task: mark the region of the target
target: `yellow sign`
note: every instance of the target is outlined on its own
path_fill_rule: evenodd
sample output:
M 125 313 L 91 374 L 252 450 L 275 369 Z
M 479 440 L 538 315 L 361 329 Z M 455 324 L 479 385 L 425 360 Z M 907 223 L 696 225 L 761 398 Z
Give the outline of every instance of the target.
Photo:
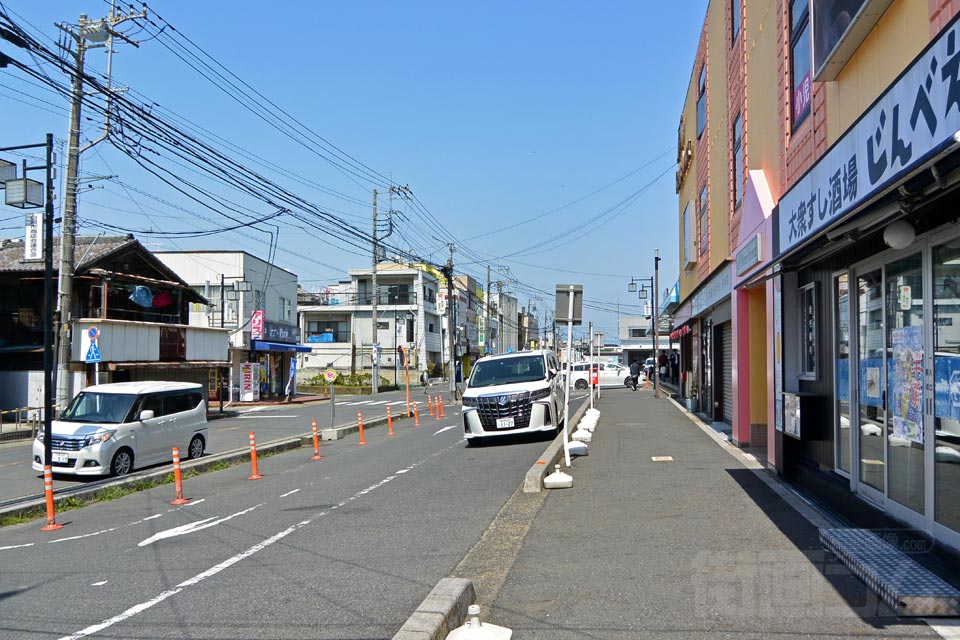
M 336 371 L 332 370 L 327 370 L 324 374 L 326 380 L 331 383 L 334 381 L 337 376 L 337 375 Z

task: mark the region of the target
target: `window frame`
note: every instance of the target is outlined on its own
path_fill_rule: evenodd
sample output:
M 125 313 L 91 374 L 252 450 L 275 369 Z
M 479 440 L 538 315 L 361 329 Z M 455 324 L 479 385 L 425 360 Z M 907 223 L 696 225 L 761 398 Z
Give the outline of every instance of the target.
M 698 256 L 704 256 L 708 245 L 709 229 L 708 206 L 708 192 L 707 185 L 704 185 L 700 192 L 698 200 Z
M 818 365 L 818 330 L 817 321 L 818 313 L 817 284 L 813 282 L 798 288 L 799 324 L 799 340 L 800 350 L 798 378 L 805 380 L 816 380 Z
M 810 0 L 791 0 L 789 11 L 790 32 L 789 37 L 790 102 L 790 110 L 792 130 L 796 130 L 806 119 L 812 110 L 812 95 L 808 100 L 806 107 L 799 114 L 795 113 L 794 103 L 796 98 L 797 87 L 796 82 L 796 57 L 795 52 L 797 47 L 805 37 L 807 42 L 809 57 L 807 63 L 810 82 L 810 90 L 812 94 L 812 36 L 810 14 Z M 797 2 L 804 2 L 804 7 L 798 17 L 793 14 Z
M 740 31 L 741 11 L 740 0 L 731 0 L 731 47 L 736 44 Z
M 697 108 L 697 139 L 700 139 L 705 129 L 707 117 L 706 108 L 706 95 L 707 91 L 706 84 L 706 61 L 701 65 L 698 81 Z
M 733 188 L 734 198 L 733 209 L 735 210 L 741 206 L 743 197 L 743 176 L 744 170 L 742 136 L 742 113 L 738 113 L 734 121 L 732 129 L 733 161 L 733 177 L 734 183 Z

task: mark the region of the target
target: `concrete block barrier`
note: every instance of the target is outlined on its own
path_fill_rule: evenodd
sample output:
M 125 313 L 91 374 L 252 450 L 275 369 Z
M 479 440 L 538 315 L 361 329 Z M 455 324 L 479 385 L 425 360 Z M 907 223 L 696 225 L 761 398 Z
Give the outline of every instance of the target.
M 460 625 L 467 615 L 467 609 L 477 598 L 472 580 L 459 578 L 443 578 L 436 585 L 394 636 L 392 640 L 443 640 L 449 632 Z
M 564 456 L 563 441 L 563 435 L 561 431 L 525 475 L 523 486 L 523 493 L 538 493 L 543 490 L 543 479 L 554 471 L 555 466 Z M 567 423 L 568 432 L 572 433 L 571 425 L 576 425 L 589 408 L 589 402 L 584 402 L 577 411 L 570 416 Z

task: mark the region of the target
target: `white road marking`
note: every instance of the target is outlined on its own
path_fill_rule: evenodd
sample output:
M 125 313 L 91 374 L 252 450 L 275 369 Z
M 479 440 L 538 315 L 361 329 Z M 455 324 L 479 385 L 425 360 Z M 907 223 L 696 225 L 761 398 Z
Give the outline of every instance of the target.
M 358 401 L 346 403 L 344 403 L 346 407 L 347 406 L 364 405 L 369 404 L 374 401 L 368 400 L 364 400 L 366 401 Z
M 20 548 L 29 547 L 34 545 L 34 543 L 27 543 L 25 544 L 15 545 L 0 547 L 0 551 Z
M 280 495 L 281 498 L 286 497 L 300 491 L 300 489 L 295 489 L 293 490 L 288 492 Z
M 388 405 L 393 406 L 393 405 L 406 404 L 406 401 L 404 400 L 398 400 L 400 401 L 389 402 Z
M 437 435 L 448 430 L 453 429 L 457 426 L 456 425 L 453 425 L 442 428 L 434 433 L 433 435 Z
M 199 499 L 195 500 L 192 500 L 191 502 L 183 506 L 194 506 L 200 503 L 205 502 L 205 499 Z
M 146 521 L 162 517 L 163 514 L 156 514 L 136 521 L 115 527 L 79 535 L 56 539 L 47 541 L 47 543 L 51 544 L 88 538 L 111 532 L 126 527 L 134 526 Z
M 208 518 L 160 532 L 138 543 L 139 548 L 145 546 L 157 541 L 168 538 L 188 534 L 218 525 L 250 512 L 263 505 L 262 503 L 220 519 L 215 519 L 214 517 Z
M 104 581 L 92 583 L 90 586 L 102 586 L 108 583 L 108 581 L 104 580 Z
M 133 606 L 119 614 L 98 624 L 90 626 L 71 635 L 61 637 L 60 640 L 79 640 L 103 630 L 145 611 L 209 577 L 213 576 L 236 563 L 279 541 L 300 529 L 344 506 L 348 503 L 386 484 L 400 474 L 411 470 L 424 463 L 431 458 L 440 455 L 454 447 L 450 446 L 443 449 L 412 465 L 352 496 L 346 500 L 288 528 L 234 556 L 179 584 L 175 588 L 163 592 L 151 599 Z
M 253 416 L 239 415 L 236 419 L 262 419 L 260 420 L 269 419 L 279 418 L 294 419 L 299 418 L 302 416 L 282 415 L 273 415 L 265 416 L 262 418 L 259 416 Z

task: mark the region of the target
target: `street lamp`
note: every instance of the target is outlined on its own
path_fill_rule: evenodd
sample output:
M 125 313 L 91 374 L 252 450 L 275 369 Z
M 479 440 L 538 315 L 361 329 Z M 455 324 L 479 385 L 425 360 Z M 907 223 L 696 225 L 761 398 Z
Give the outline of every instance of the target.
M 653 376 L 654 380 L 654 392 L 655 398 L 659 398 L 659 368 L 657 364 L 657 359 L 659 347 L 658 342 L 659 312 L 657 299 L 659 263 L 660 259 L 658 249 L 655 249 L 654 266 L 654 277 L 631 277 L 628 287 L 628 292 L 637 292 L 640 300 L 647 300 L 647 289 L 652 291 L 653 342 L 654 366 Z
M 23 161 L 24 178 L 17 179 L 16 164 L 0 159 L 0 186 L 5 192 L 5 205 L 23 209 L 45 207 L 43 218 L 43 238 L 41 243 L 35 217 L 31 219 L 33 234 L 29 232 L 25 244 L 26 255 L 36 257 L 43 253 L 44 267 L 43 320 L 42 325 L 44 350 L 43 355 L 44 409 L 43 413 L 44 429 L 44 467 L 49 470 L 52 466 L 52 429 L 53 391 L 55 384 L 53 373 L 53 229 L 54 171 L 55 159 L 53 149 L 53 134 L 46 134 L 46 143 L 0 148 L 0 152 L 42 148 L 46 151 L 45 163 L 37 166 L 29 166 Z M 26 178 L 26 173 L 33 170 L 45 170 L 46 198 L 43 197 L 41 183 Z

